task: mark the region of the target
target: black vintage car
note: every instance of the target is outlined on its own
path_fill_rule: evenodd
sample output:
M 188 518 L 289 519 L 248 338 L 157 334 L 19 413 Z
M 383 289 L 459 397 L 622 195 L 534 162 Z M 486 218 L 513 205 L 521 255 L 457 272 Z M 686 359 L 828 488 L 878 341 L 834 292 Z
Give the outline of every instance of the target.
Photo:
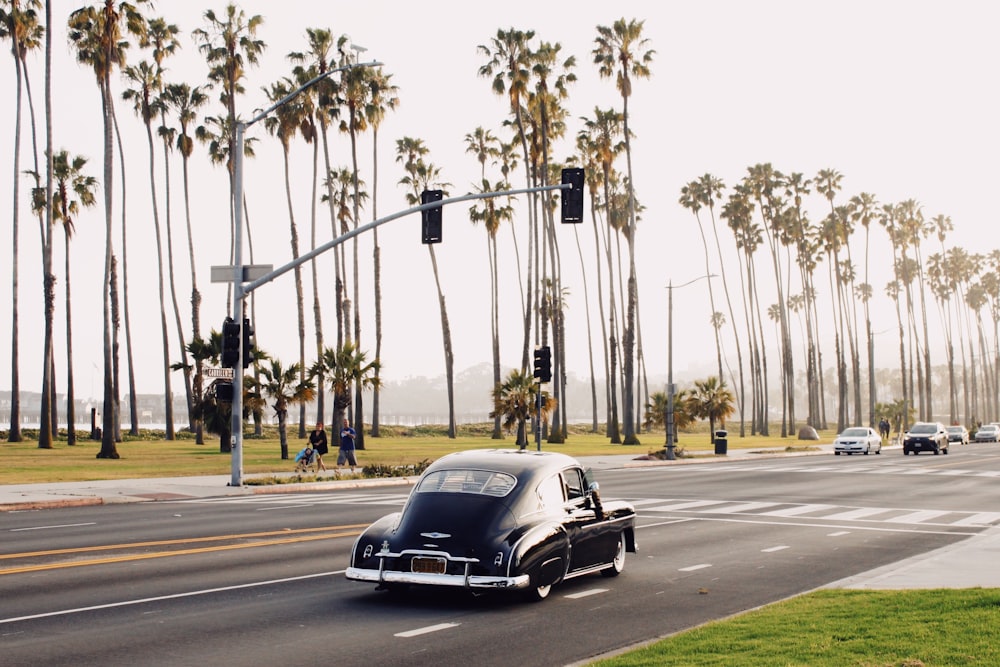
M 404 589 L 409 585 L 459 587 L 472 591 L 496 590 L 521 591 L 532 600 L 547 598 L 551 587 L 567 579 L 591 573 L 616 576 L 624 569 L 626 551 L 636 552 L 634 507 L 625 501 L 602 501 L 592 475 L 573 458 L 559 453 L 493 449 L 452 453 L 432 463 L 415 485 L 402 511 L 388 515 L 368 527 L 355 542 L 346 573 L 348 579 L 375 583 L 379 589 Z

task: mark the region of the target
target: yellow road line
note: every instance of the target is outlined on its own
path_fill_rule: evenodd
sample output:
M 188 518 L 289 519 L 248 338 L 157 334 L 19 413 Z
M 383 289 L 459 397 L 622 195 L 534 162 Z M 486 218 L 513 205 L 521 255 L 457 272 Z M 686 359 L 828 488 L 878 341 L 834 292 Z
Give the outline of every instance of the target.
M 300 535 L 283 539 L 258 541 L 251 543 L 220 545 L 187 549 L 140 554 L 135 554 L 79 561 L 34 565 L 12 568 L 0 569 L 0 576 L 4 575 L 44 571 L 75 567 L 129 562 L 176 556 L 193 555 L 231 550 L 272 546 L 357 536 L 360 530 L 343 530 L 349 528 L 354 529 L 360 526 L 344 526 L 342 532 L 332 532 L 324 534 Z M 219 540 L 245 536 L 231 536 L 214 538 L 200 538 L 189 540 L 164 541 L 159 544 L 175 544 L 189 542 L 200 542 L 209 539 Z M 261 536 L 288 535 L 287 531 L 255 534 Z M 315 528 L 296 532 L 316 532 Z M 75 550 L 63 550 L 62 553 L 73 553 Z M 138 543 L 130 546 L 139 546 L 146 543 Z M 116 548 L 126 548 L 125 544 Z
M 248 539 L 282 535 L 364 528 L 369 524 L 347 524 L 349 525 L 298 529 L 283 529 L 279 531 L 272 531 L 216 536 L 153 541 L 71 548 L 8 554 L 0 554 L 0 560 L 56 555 L 60 555 L 156 546 L 241 539 Z

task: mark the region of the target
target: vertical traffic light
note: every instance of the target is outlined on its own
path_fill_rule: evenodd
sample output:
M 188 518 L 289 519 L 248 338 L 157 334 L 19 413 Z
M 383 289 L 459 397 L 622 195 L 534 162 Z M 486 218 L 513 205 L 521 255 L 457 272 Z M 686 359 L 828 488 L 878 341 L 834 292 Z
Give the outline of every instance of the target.
M 421 210 L 422 220 L 422 243 L 427 244 L 440 243 L 442 238 L 442 206 Z M 424 190 L 421 195 L 421 204 L 426 204 L 443 200 L 443 190 Z
M 535 348 L 534 353 L 534 366 L 533 377 L 539 380 L 540 383 L 546 383 L 551 381 L 551 353 L 549 345 Z
M 227 317 L 223 322 L 221 341 L 222 345 L 221 354 L 221 362 L 223 367 L 235 368 L 239 362 L 240 326 L 231 317 Z
M 253 359 L 253 354 L 255 347 L 255 340 L 254 331 L 250 324 L 249 319 L 244 318 L 243 322 L 242 335 L 243 349 L 242 364 L 244 369 L 249 366 Z
M 584 170 L 580 168 L 567 168 L 562 170 L 562 184 L 571 184 L 571 189 L 561 189 L 561 203 L 562 223 L 581 223 L 583 219 L 584 187 Z

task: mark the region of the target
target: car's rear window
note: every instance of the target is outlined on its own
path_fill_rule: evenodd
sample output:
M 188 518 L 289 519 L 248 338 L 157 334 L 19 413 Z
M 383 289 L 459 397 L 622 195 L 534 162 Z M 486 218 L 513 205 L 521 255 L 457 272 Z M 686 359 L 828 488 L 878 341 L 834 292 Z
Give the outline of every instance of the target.
M 425 476 L 416 487 L 416 492 L 422 493 L 435 492 L 466 493 L 500 497 L 506 496 L 516 486 L 516 478 L 510 474 L 487 470 L 465 469 L 435 471 Z

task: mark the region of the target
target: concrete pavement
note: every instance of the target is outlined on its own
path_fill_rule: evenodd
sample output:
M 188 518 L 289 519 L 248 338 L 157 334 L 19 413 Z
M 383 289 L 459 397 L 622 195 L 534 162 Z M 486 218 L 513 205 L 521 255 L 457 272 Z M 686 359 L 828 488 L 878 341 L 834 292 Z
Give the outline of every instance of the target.
M 234 496 L 341 488 L 368 488 L 403 483 L 412 484 L 416 478 L 344 479 L 328 474 L 320 481 L 304 483 L 229 486 L 230 476 L 205 476 L 10 485 L 0 485 L 0 512 L 38 510 L 48 508 L 225 496 Z M 832 583 L 826 588 L 883 589 L 928 588 L 1000 588 L 1000 525 L 944 548 Z M 694 465 L 731 460 L 757 460 L 762 458 L 819 455 L 832 455 L 832 445 L 816 445 L 816 451 L 787 453 L 781 448 L 749 450 L 729 450 L 726 456 L 706 455 L 672 461 L 640 460 L 637 453 L 586 457 L 579 457 L 580 462 L 596 470 L 632 467 Z M 243 481 L 250 482 L 257 476 L 247 474 Z M 898 446 L 884 448 L 892 452 Z

